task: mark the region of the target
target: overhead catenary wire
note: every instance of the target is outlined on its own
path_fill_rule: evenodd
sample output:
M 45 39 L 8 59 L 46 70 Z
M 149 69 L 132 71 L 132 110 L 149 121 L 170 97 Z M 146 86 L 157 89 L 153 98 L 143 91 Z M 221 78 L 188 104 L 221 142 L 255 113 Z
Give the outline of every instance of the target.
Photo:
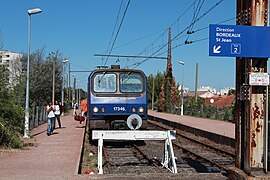
M 197 30 L 193 30 L 192 34 L 193 33 L 194 33 L 198 32 L 202 30 L 209 29 L 209 26 L 206 26 L 202 28 L 198 28 Z M 229 21 L 234 20 L 237 18 L 235 17 L 231 18 L 230 18 L 226 20 L 222 21 L 218 23 L 215 24 L 221 24 Z
M 193 16 L 192 21 L 193 22 L 196 18 L 197 20 L 200 11 L 202 7 L 204 2 L 206 1 L 204 0 L 201 2 L 201 0 L 198 2 L 197 8 L 196 6 L 195 11 Z M 187 42 L 191 34 L 191 33 L 188 32 L 192 32 L 193 28 L 195 24 L 196 23 L 192 23 L 192 24 L 189 28 L 187 33 L 187 37 L 185 42 Z
M 112 42 L 113 37 L 115 33 L 115 32 L 118 22 L 120 14 L 122 8 L 123 0 L 122 0 L 119 8 L 117 17 L 115 23 L 112 34 L 111 33 L 111 37 L 107 48 L 106 53 L 109 51 L 110 46 Z
M 112 49 L 117 49 L 131 44 L 141 40 L 144 39 L 149 38 L 147 37 L 153 36 L 153 35 L 158 33 L 162 31 L 164 31 L 164 29 L 160 29 L 162 30 L 159 30 L 153 33 L 143 36 L 131 41 L 118 46 Z M 167 32 L 167 27 L 166 30 Z
M 198 0 L 194 0 L 194 2 L 182 13 L 181 14 L 169 27 L 169 28 L 166 28 L 164 32 L 159 36 L 149 45 L 143 50 L 139 53 L 136 55 L 140 55 L 147 51 L 148 48 L 150 47 L 150 48 L 152 47 L 153 49 L 153 44 L 156 42 L 167 33 L 168 29 L 173 26 L 178 22 L 179 22 L 180 19 L 191 9 Z M 167 44 L 167 43 L 164 45 L 159 45 L 158 47 L 163 49 Z M 137 67 L 137 65 L 140 65 L 140 63 L 135 63 Z M 134 65 L 129 65 L 132 66 Z
M 186 32 L 187 29 L 200 20 L 206 15 L 210 12 L 222 2 L 224 0 L 220 0 L 211 7 L 204 13 L 199 17 L 192 22 L 191 23 L 190 25 L 189 25 L 183 30 L 175 36 L 172 38 L 171 42 L 175 41 L 177 38 L 178 37 L 185 32 Z M 153 56 L 155 55 L 165 47 L 168 45 L 168 42 L 162 46 L 156 51 L 149 56 Z M 130 66 L 134 66 L 134 68 L 137 67 L 148 60 L 150 59 L 147 58 L 145 59 L 139 63 L 136 63 Z M 158 55 L 160 55 L 159 53 Z
M 210 37 L 205 37 L 207 38 L 204 38 L 196 40 L 190 41 L 189 45 L 190 44 L 194 44 L 194 43 L 206 40 L 210 39 L 208 38 Z M 232 21 L 230 20 L 234 20 L 237 18 L 235 17 L 231 18 L 230 18 L 226 20 L 224 20 L 220 22 L 216 23 L 217 24 L 221 24 L 225 22 Z M 187 45 L 189 44 L 185 43 L 185 40 L 183 43 L 173 46 L 172 49 L 178 48 L 178 47 Z M 192 32 L 195 33 L 202 30 L 209 29 L 209 26 L 201 28 L 200 28 Z M 167 50 L 165 51 L 160 53 L 155 56 L 160 56 L 166 53 L 167 51 Z M 183 37 L 185 37 L 185 35 L 183 35 L 179 37 L 175 40 L 178 40 Z
M 198 0 L 194 0 L 194 1 L 181 15 L 167 28 L 166 29 L 163 33 L 159 36 L 149 45 L 143 50 L 139 53 L 137 54 L 140 55 L 144 52 L 146 51 L 144 50 L 150 47 L 152 47 L 152 45 L 156 42 L 168 32 L 168 29 L 175 25 L 178 21 L 179 23 L 179 21 L 192 7 Z
M 126 7 L 123 15 L 119 26 L 116 34 L 110 49 L 108 53 L 109 54 L 111 54 L 113 48 L 119 33 L 121 28 L 126 14 L 130 3 L 130 0 L 129 0 Z M 106 65 L 109 57 L 108 56 L 104 64 L 105 65 Z

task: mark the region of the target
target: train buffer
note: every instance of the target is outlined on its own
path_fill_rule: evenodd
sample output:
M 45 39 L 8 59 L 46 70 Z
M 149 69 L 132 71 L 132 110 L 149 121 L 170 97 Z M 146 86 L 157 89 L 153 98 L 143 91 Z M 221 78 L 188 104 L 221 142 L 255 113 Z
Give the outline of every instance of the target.
M 103 141 L 106 140 L 115 140 L 113 141 L 129 140 L 133 141 L 140 140 L 163 140 L 165 141 L 164 148 L 164 152 L 162 160 L 162 165 L 173 173 L 177 173 L 177 169 L 175 159 L 173 148 L 171 140 L 176 139 L 176 131 L 170 131 L 172 130 L 164 131 L 146 131 L 138 130 L 134 131 L 128 130 L 125 131 L 121 130 L 93 130 L 92 133 L 92 139 L 94 140 L 98 140 L 98 172 L 99 174 L 103 174 L 102 163 L 102 155 Z

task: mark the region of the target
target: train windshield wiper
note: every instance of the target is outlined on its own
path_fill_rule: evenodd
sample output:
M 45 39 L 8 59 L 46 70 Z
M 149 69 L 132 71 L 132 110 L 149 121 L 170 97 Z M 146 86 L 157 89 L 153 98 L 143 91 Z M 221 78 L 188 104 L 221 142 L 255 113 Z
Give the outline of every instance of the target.
M 102 76 L 98 81 L 99 85 L 101 81 L 107 72 L 107 70 L 105 70 Z M 101 69 L 108 69 L 108 66 L 96 66 L 96 68 Z
M 105 73 L 106 75 L 108 71 L 104 71 L 104 74 L 103 72 L 102 76 L 98 81 L 99 85 L 101 82 L 101 81 L 105 75 Z
M 121 85 L 122 84 L 125 84 L 128 79 L 127 80 L 128 76 L 132 73 L 131 72 L 130 70 L 124 77 L 124 78 L 121 79 L 122 81 Z M 124 81 L 125 79 L 125 82 L 123 82 Z

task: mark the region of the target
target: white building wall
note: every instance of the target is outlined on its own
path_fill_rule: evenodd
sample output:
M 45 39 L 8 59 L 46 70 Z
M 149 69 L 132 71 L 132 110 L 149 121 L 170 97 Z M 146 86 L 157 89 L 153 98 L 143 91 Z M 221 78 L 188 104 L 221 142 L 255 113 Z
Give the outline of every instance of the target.
M 231 87 L 227 87 L 220 90 L 220 92 L 221 95 L 227 95 L 229 92 L 229 90 L 235 90 L 235 88 Z
M 11 87 L 15 85 L 16 83 L 17 78 L 21 75 L 22 69 L 22 64 L 20 60 L 22 56 L 22 54 L 8 51 L 0 51 L 0 65 L 4 65 L 8 67 L 9 73 L 9 82 Z

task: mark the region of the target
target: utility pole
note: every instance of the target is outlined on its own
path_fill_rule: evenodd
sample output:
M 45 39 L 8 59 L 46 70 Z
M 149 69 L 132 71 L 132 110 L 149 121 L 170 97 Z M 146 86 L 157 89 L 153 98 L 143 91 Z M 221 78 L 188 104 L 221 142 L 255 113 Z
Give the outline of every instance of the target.
M 165 101 L 165 112 L 170 112 L 171 110 L 171 104 L 172 106 L 171 99 L 171 93 L 170 88 L 171 90 L 172 74 L 172 65 L 171 48 L 171 28 L 169 28 L 168 35 L 168 44 L 167 61 L 167 65 L 165 77 L 164 77 L 165 83 L 163 83 L 164 87 Z
M 180 100 L 176 85 L 175 80 L 172 73 L 172 58 L 171 51 L 172 49 L 171 44 L 172 40 L 171 35 L 171 28 L 169 28 L 168 33 L 168 46 L 167 59 L 167 63 L 166 72 L 163 81 L 161 91 L 159 95 L 159 110 L 165 112 L 171 112 L 176 104 L 178 105 Z
M 74 76 L 73 90 L 72 95 L 72 104 L 73 106 L 76 102 L 76 77 Z
M 235 105 L 236 111 L 235 115 L 236 123 L 235 133 L 236 137 L 236 150 L 235 165 L 247 174 L 256 176 L 261 173 L 268 171 L 268 104 L 268 86 L 254 86 L 249 84 L 249 73 L 267 73 L 267 58 L 236 58 L 236 101 Z M 237 25 L 258 26 L 268 26 L 268 10 L 269 4 L 268 0 L 237 0 Z M 232 173 L 236 174 L 239 173 L 235 171 Z
M 155 79 L 153 75 L 152 91 L 152 110 L 154 110 L 154 96 L 155 88 L 154 90 L 155 86 Z
M 184 68 L 182 68 L 182 79 L 180 92 L 181 96 L 181 106 L 180 105 L 180 100 L 179 103 L 179 107 L 182 107 L 181 108 L 180 115 L 183 116 L 184 114 L 184 80 L 183 82 L 184 77 L 183 79 L 184 73 Z M 184 65 L 184 61 L 179 61 L 178 63 L 182 65 L 183 67 Z
M 196 74 L 195 87 L 195 100 L 197 103 L 198 93 L 197 95 L 198 85 L 198 63 L 196 63 Z
M 54 58 L 53 63 L 53 77 L 52 75 L 53 80 L 52 91 L 52 103 L 54 106 L 55 100 L 55 64 L 56 60 Z
M 70 80 L 70 62 L 68 62 L 68 100 L 69 102 L 73 101 L 70 99 L 71 94 L 71 90 L 70 83 L 71 85 Z

